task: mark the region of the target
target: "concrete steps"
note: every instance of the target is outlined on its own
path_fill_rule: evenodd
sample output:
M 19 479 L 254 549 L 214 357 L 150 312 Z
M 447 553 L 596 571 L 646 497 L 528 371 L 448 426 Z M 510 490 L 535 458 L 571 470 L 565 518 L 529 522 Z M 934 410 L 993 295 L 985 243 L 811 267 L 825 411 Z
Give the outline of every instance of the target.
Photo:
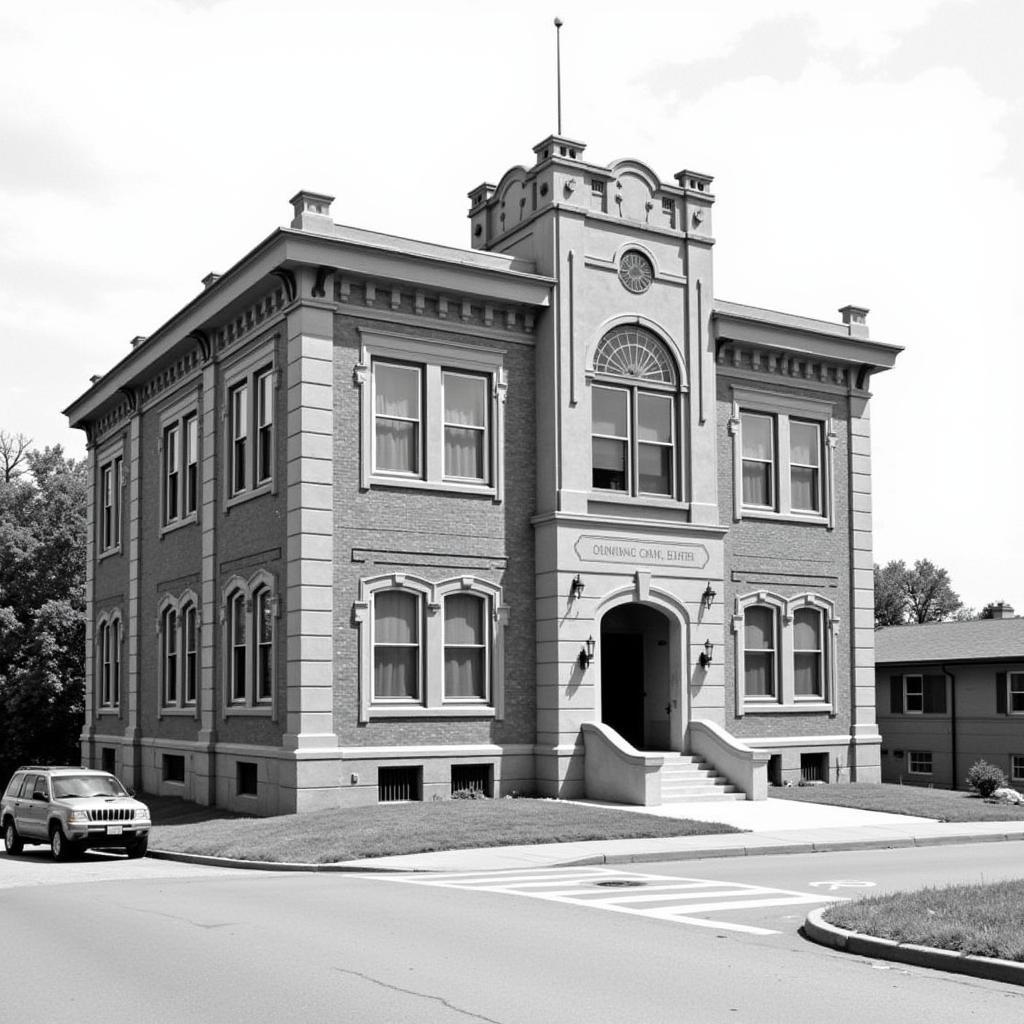
M 694 802 L 704 802 L 728 800 L 745 800 L 745 794 L 730 783 L 699 757 L 671 752 L 665 754 L 665 762 L 660 771 L 662 803 Z

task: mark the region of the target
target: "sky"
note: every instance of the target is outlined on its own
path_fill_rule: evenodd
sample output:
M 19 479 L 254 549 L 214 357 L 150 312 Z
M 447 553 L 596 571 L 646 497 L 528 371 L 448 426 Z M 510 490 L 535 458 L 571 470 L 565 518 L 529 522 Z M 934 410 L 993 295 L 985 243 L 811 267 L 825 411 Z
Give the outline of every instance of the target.
M 150 334 L 200 290 L 203 275 L 224 270 L 291 216 L 288 199 L 301 188 L 330 193 L 337 222 L 468 248 L 467 192 L 534 158 L 531 147 L 556 129 L 555 16 L 561 17 L 563 133 L 587 144 L 587 161 L 640 158 L 665 181 L 684 168 L 715 175 L 715 294 L 721 298 L 834 321 L 844 304 L 866 305 L 872 338 L 905 347 L 894 369 L 872 380 L 875 560 L 929 560 L 945 568 L 968 607 L 1005 599 L 1024 615 L 1024 454 L 1020 392 L 1024 377 L 1024 61 L 1022 0 L 620 0 L 353 4 L 329 0 L 57 0 L 43 5 L 7 1 L 0 12 L 0 429 L 83 456 L 84 438 L 60 412 L 126 353 L 134 336 Z

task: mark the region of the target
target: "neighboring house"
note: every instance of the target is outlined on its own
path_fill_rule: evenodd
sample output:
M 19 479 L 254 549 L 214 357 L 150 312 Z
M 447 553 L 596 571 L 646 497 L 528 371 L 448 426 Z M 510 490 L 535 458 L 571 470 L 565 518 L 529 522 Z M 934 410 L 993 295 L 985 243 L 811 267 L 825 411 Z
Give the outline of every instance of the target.
M 462 788 L 655 802 L 689 791 L 687 755 L 700 755 L 751 797 L 764 796 L 767 779 L 878 780 L 880 741 L 874 719 L 869 398 L 871 374 L 892 367 L 899 348 L 869 340 L 864 308 L 845 306 L 837 324 L 721 301 L 712 293 L 712 178 L 684 170 L 667 183 L 638 161 L 586 164 L 582 143 L 551 136 L 534 148 L 536 160 L 470 192 L 471 250 L 457 249 L 335 224 L 330 196 L 300 191 L 290 227 L 275 231 L 129 352 L 66 411 L 87 436 L 92 484 L 87 582 L 89 655 L 83 757 L 148 790 L 260 813 L 443 795 Z
M 968 769 L 981 758 L 1003 770 L 1012 786 L 1024 786 L 1024 617 L 1015 617 L 1009 605 L 997 605 L 992 619 L 892 627 L 876 630 L 876 684 L 878 725 L 882 736 L 882 781 L 965 789 Z

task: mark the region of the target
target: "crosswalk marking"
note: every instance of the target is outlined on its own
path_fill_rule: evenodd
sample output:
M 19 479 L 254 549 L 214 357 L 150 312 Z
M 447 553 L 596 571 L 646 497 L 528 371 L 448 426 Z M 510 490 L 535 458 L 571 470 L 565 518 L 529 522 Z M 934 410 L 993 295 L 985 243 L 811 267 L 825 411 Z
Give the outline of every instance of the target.
M 531 869 L 510 869 L 494 871 L 378 876 L 407 884 L 514 895 L 657 919 L 700 927 L 710 927 L 758 935 L 774 935 L 779 931 L 729 921 L 711 920 L 694 915 L 768 907 L 834 902 L 837 897 L 749 884 L 694 878 L 672 878 L 668 876 L 598 867 Z

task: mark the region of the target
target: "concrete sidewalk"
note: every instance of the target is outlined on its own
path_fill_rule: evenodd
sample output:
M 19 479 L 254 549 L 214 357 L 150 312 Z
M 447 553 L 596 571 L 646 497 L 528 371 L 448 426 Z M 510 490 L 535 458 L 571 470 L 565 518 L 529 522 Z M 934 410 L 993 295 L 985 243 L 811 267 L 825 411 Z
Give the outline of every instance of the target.
M 654 808 L 593 803 L 648 814 L 728 824 L 748 831 L 738 833 L 682 837 L 557 843 L 458 850 L 347 861 L 336 867 L 355 870 L 455 872 L 705 858 L 914 846 L 1024 839 L 1024 822 L 943 823 L 929 819 L 782 800 L 732 801 L 669 804 Z

